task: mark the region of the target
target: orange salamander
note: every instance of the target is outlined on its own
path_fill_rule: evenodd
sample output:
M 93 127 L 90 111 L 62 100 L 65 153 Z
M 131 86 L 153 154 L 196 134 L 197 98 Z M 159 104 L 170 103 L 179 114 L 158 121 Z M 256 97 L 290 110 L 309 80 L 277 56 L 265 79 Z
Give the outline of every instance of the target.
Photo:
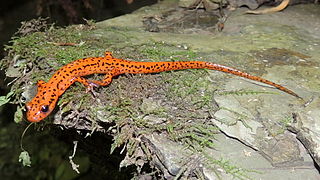
M 300 98 L 296 93 L 280 85 L 265 79 L 245 73 L 233 68 L 209 62 L 201 61 L 188 61 L 166 62 L 138 62 L 114 58 L 110 52 L 105 52 L 105 57 L 90 57 L 76 60 L 64 66 L 55 73 L 47 83 L 40 79 L 37 84 L 38 87 L 36 96 L 31 101 L 26 104 L 27 110 L 27 119 L 31 122 L 38 122 L 44 119 L 52 112 L 56 105 L 58 99 L 66 90 L 69 86 L 76 82 L 80 82 L 87 87 L 87 90 L 91 90 L 95 87 L 100 86 L 105 86 L 111 83 L 113 77 L 126 73 L 136 74 L 143 73 L 156 73 L 166 71 L 188 69 L 210 69 L 232 74 L 249 79 L 267 84 L 296 97 Z M 105 74 L 104 79 L 100 81 L 92 80 L 88 80 L 83 77 L 94 73 Z

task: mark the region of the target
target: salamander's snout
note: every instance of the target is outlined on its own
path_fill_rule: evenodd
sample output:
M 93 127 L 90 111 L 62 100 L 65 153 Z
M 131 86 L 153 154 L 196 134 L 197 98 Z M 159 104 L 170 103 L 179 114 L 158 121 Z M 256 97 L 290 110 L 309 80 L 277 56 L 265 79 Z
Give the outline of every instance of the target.
M 44 105 L 38 106 L 34 104 L 31 103 L 33 102 L 30 102 L 26 104 L 27 112 L 27 120 L 31 122 L 38 122 L 42 120 L 47 117 L 50 113 L 52 111 L 49 111 L 49 107 L 48 105 Z

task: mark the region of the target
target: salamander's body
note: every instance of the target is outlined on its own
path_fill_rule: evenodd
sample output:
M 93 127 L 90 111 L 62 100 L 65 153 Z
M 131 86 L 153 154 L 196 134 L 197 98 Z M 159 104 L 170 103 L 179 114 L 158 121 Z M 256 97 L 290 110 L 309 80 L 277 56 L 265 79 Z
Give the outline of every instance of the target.
M 292 91 L 280 85 L 259 77 L 248 74 L 232 68 L 217 64 L 201 61 L 188 61 L 166 62 L 138 62 L 114 58 L 110 52 L 106 52 L 104 57 L 93 57 L 80 59 L 64 66 L 55 73 L 47 83 L 41 80 L 37 82 L 38 90 L 36 96 L 31 101 L 26 104 L 27 110 L 27 119 L 32 122 L 39 122 L 50 114 L 53 110 L 59 97 L 64 93 L 69 86 L 76 82 L 79 82 L 83 84 L 90 90 L 95 86 L 105 86 L 111 83 L 113 77 L 121 74 L 128 73 L 136 74 L 141 73 L 154 73 L 173 70 L 190 69 L 210 69 L 225 72 L 270 85 L 282 91 L 297 97 L 300 97 Z M 93 73 L 105 74 L 104 79 L 100 81 L 88 80 L 82 77 Z

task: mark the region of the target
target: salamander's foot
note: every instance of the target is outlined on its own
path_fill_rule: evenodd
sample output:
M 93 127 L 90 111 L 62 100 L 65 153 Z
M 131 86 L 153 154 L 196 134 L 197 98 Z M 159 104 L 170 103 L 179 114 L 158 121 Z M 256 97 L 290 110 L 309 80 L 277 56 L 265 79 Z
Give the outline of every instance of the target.
M 94 87 L 99 87 L 99 85 L 92 82 L 88 81 L 88 84 L 86 88 L 86 93 L 87 93 L 91 92 L 94 97 L 96 97 L 97 93 L 94 91 Z

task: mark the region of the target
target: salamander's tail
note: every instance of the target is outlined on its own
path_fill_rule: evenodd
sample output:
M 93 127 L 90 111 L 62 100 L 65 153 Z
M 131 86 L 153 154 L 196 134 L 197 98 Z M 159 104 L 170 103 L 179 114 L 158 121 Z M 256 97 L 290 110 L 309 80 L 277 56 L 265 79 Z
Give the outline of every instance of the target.
M 249 79 L 267 84 L 276 88 L 291 95 L 296 97 L 300 99 L 302 99 L 302 98 L 292 91 L 280 85 L 273 82 L 260 77 L 254 76 L 236 69 L 231 68 L 226 66 L 221 65 L 207 62 L 206 65 L 208 69 L 210 69 L 224 72 L 229 73 L 242 77 Z
M 232 74 L 249 79 L 267 84 L 276 88 L 280 90 L 296 97 L 302 99 L 302 98 L 292 91 L 280 85 L 260 77 L 254 76 L 236 69 L 221 65 L 213 63 L 202 61 L 186 61 L 164 62 L 144 62 L 128 61 L 125 70 L 121 72 L 124 73 L 131 73 L 135 74 L 144 73 L 156 73 L 160 72 L 173 70 L 192 69 L 208 69 L 220 71 Z

